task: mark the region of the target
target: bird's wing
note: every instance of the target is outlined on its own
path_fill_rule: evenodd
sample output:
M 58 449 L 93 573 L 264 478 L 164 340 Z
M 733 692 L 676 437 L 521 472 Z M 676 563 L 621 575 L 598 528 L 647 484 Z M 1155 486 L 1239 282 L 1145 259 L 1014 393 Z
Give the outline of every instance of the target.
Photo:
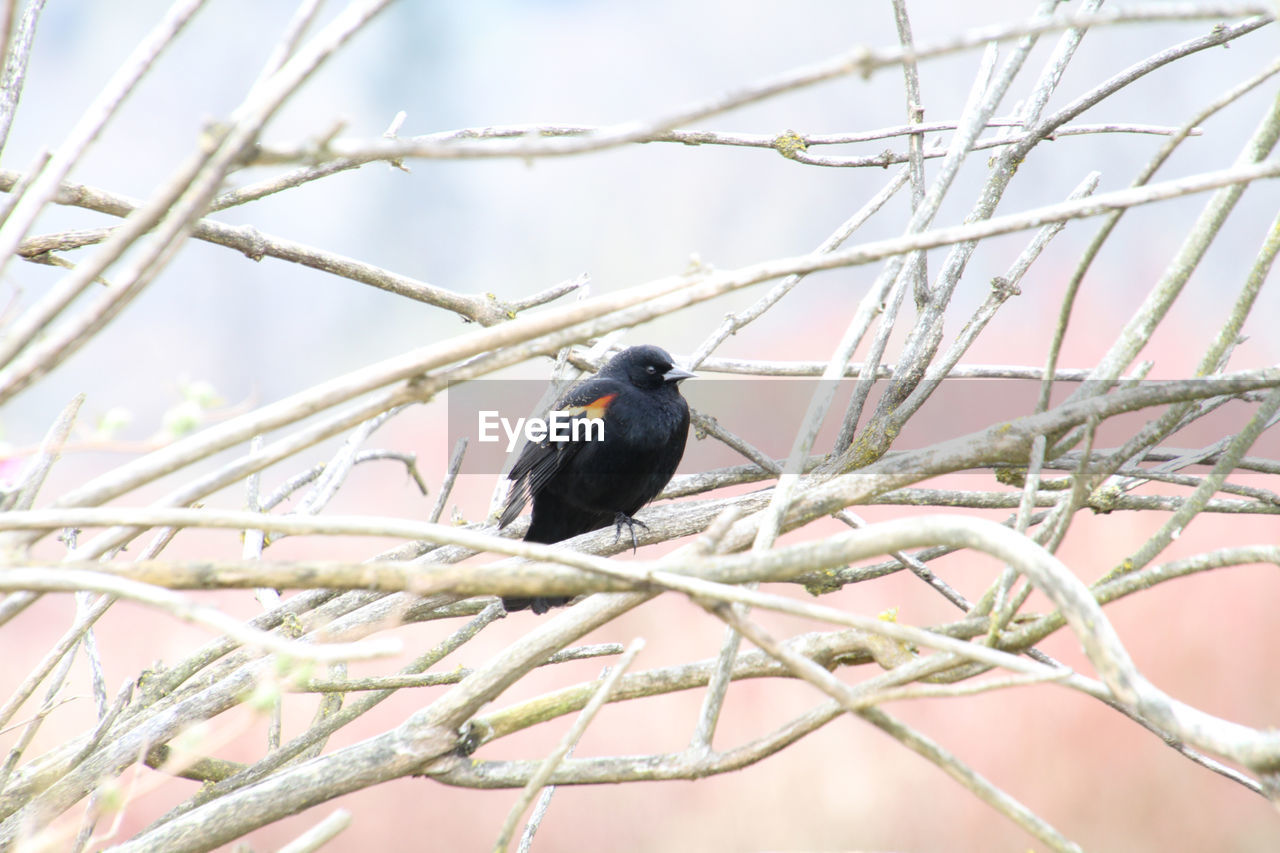
M 499 522 L 499 528 L 505 527 L 517 518 L 526 503 L 541 491 L 558 470 L 571 459 L 582 446 L 582 441 L 553 441 L 549 437 L 540 442 L 527 442 L 508 475 L 513 484 L 508 494 Z M 617 381 L 597 377 L 585 381 L 573 387 L 558 400 L 553 410 L 568 416 L 573 420 L 604 418 L 608 408 L 620 391 Z

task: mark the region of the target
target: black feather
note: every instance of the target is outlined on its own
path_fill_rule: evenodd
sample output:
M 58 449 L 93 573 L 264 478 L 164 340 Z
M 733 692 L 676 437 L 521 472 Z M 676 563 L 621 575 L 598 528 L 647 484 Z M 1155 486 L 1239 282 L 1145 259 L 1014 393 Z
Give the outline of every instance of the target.
M 525 541 L 553 543 L 611 525 L 634 524 L 631 516 L 660 493 L 674 473 L 684 452 L 689 426 L 689 409 L 678 388 L 679 382 L 693 375 L 675 366 L 669 354 L 655 346 L 637 346 L 619 352 L 594 376 L 574 386 L 556 402 L 554 410 L 575 412 L 575 420 L 599 413 L 603 421 L 603 440 L 547 441 L 526 444 L 508 476 L 513 482 L 498 523 L 503 528 L 517 518 L 525 504 L 532 499 L 533 513 Z M 504 598 L 507 611 L 530 608 L 539 613 L 568 602 L 566 597 Z

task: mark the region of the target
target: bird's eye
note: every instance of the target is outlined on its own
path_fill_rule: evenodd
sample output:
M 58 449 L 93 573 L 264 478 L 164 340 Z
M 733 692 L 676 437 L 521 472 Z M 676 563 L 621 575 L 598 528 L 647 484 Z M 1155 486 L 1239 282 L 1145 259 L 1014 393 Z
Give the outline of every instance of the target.
M 646 372 L 650 374 L 654 374 L 657 372 L 657 368 L 651 364 L 646 367 Z

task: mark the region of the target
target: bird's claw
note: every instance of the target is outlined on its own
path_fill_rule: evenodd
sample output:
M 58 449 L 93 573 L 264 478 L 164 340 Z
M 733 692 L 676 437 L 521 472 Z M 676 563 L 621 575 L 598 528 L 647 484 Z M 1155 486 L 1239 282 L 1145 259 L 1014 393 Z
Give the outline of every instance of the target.
M 648 526 L 644 523 L 622 512 L 618 512 L 615 516 L 615 544 L 619 541 L 623 525 L 626 524 L 630 533 L 633 545 L 633 554 L 638 551 L 638 539 L 635 532 L 635 525 L 648 530 Z

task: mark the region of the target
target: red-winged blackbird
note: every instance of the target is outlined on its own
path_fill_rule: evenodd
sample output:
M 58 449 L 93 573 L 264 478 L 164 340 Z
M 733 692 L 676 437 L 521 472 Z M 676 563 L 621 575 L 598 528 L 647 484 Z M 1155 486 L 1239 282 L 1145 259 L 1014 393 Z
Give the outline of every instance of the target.
M 627 348 L 613 357 L 596 375 L 574 386 L 556 402 L 554 410 L 577 419 L 601 418 L 602 436 L 588 430 L 576 440 L 528 442 L 508 475 L 513 482 L 499 522 L 500 529 L 514 520 L 532 496 L 532 519 L 524 541 L 553 543 L 613 524 L 619 536 L 625 523 L 636 546 L 633 515 L 663 489 L 674 473 L 684 452 L 690 419 L 688 406 L 677 385 L 694 374 L 675 366 L 669 353 L 655 346 L 647 345 Z M 568 602 L 569 597 L 503 598 L 507 612 L 529 608 L 540 614 Z

